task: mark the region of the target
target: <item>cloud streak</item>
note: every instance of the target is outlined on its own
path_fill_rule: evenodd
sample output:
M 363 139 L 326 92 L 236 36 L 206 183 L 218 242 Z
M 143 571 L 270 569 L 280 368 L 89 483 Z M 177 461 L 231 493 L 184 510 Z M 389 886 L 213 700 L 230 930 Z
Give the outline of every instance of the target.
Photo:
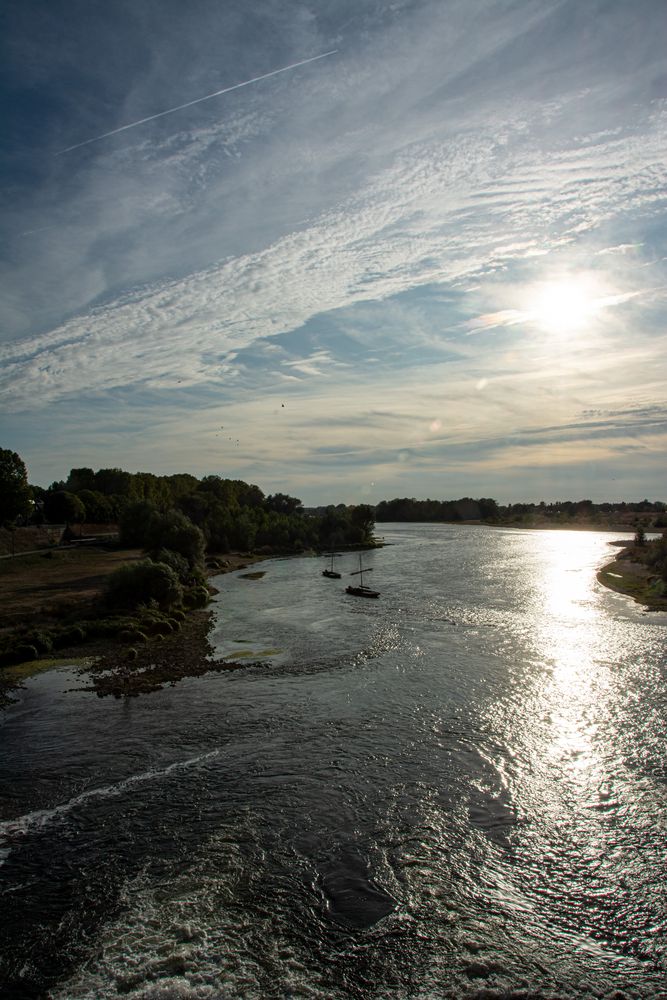
M 59 151 L 54 155 L 59 156 L 144 124 L 242 88 L 309 64 L 337 53 L 338 49 L 334 49 L 306 59 L 302 60 L 206 95 L 124 125 L 94 137 L 75 144 Z

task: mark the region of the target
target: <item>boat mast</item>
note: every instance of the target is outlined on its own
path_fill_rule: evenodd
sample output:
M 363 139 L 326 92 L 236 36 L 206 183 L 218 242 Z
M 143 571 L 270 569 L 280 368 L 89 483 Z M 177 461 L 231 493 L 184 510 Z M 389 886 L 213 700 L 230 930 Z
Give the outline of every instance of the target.
M 364 570 L 362 566 L 362 557 L 360 552 L 359 559 L 360 569 L 351 573 L 350 575 L 360 575 L 360 586 L 363 590 L 364 585 L 363 582 L 363 574 Z M 368 567 L 370 568 L 366 568 L 365 572 L 371 572 L 373 567 Z

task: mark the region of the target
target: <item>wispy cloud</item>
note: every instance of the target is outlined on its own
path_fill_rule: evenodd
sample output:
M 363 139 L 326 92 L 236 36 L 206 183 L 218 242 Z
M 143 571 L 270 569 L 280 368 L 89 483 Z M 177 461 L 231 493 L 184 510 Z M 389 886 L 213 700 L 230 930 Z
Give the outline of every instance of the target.
M 319 351 L 305 358 L 290 360 L 283 360 L 281 364 L 307 376 L 314 376 L 318 377 L 324 375 L 327 369 L 333 367 L 339 368 L 346 367 L 343 363 L 335 361 L 328 351 Z
M 638 250 L 642 247 L 642 243 L 631 244 L 633 243 L 625 243 L 614 246 L 606 247 L 595 252 L 599 256 L 618 254 L 625 255 L 633 251 Z
M 525 322 L 531 318 L 531 313 L 513 309 L 507 309 L 491 313 L 483 314 L 467 321 L 465 325 L 468 329 L 468 333 L 474 333 L 481 330 L 493 329 L 495 327 L 508 327 Z
M 585 407 L 609 411 L 619 399 L 651 406 L 663 377 L 658 315 L 667 276 L 660 255 L 667 167 L 667 107 L 651 85 L 664 56 L 656 37 L 624 31 L 635 15 L 621 5 L 572 39 L 572 12 L 586 25 L 593 16 L 572 3 L 489 3 L 483 21 L 468 5 L 421 2 L 350 12 L 334 2 L 324 17 L 301 5 L 270 10 L 246 51 L 211 26 L 235 39 L 235 21 L 226 9 L 204 24 L 172 14 L 184 38 L 184 55 L 167 30 L 159 27 L 146 67 L 136 55 L 125 81 L 89 66 L 86 79 L 98 83 L 97 103 L 127 125 L 105 130 L 78 89 L 64 105 L 86 139 L 60 150 L 80 156 L 47 157 L 34 192 L 13 199 L 7 218 L 10 251 L 4 259 L 0 396 L 15 429 L 67 410 L 91 427 L 120 394 L 147 432 L 127 448 L 168 464 L 180 456 L 202 468 L 219 457 L 215 421 L 227 406 L 243 424 L 233 468 L 265 476 L 285 461 L 303 481 L 322 483 L 321 456 L 335 456 L 353 480 L 362 461 L 375 482 L 436 473 L 437 463 L 471 471 L 501 426 L 517 441 L 493 448 L 493 463 L 526 461 L 540 426 L 571 428 L 571 437 L 547 442 L 553 463 L 568 445 L 576 466 L 587 450 L 574 444 L 602 430 L 575 416 Z M 526 292 L 532 283 L 594 267 L 602 285 L 589 304 L 598 318 L 579 334 L 558 340 L 538 330 Z M 202 431 L 196 459 L 176 428 L 183 411 L 196 412 Z M 187 64 L 194 75 L 186 92 L 206 95 L 184 102 L 177 97 Z M 238 84 L 219 86 L 219 59 Z M 162 452 L 157 438 L 168 428 L 174 448 Z M 187 62 L 199 41 L 209 60 Z M 167 110 L 142 117 L 141 108 L 167 106 Z M 280 66 L 258 77 L 250 66 Z M 219 105 L 212 99 L 235 90 L 234 98 Z M 307 75 L 287 72 L 314 63 Z M 616 72 L 621 52 L 628 72 Z M 349 440 L 363 426 L 363 442 Z

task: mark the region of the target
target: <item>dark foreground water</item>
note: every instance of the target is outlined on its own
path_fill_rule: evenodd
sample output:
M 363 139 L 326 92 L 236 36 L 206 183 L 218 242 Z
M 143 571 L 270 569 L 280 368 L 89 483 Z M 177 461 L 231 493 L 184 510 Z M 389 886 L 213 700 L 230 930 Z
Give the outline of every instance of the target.
M 0 993 L 3 997 L 100 998 L 357 998 L 361 1000 L 462 997 L 603 997 L 618 989 L 635 998 L 667 997 L 667 618 L 649 614 L 597 586 L 594 569 L 610 556 L 607 534 L 496 531 L 482 528 L 380 525 L 390 546 L 366 555 L 380 601 L 347 597 L 342 582 L 323 579 L 320 559 L 270 560 L 262 580 L 220 577 L 215 639 L 221 651 L 264 663 L 227 676 L 213 674 L 140 699 L 116 701 L 67 690 L 82 683 L 71 670 L 38 676 L 0 722 L 1 856 Z M 357 567 L 355 555 L 338 559 L 343 573 Z

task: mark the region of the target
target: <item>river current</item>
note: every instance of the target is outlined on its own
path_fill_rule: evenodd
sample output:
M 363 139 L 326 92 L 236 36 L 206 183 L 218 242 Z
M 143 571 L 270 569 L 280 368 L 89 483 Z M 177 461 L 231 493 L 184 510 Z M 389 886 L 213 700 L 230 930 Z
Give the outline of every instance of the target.
M 667 998 L 667 615 L 651 614 L 597 584 L 594 571 L 614 554 L 608 533 L 504 530 L 445 525 L 378 525 L 388 545 L 363 556 L 379 601 L 347 596 L 343 589 L 359 558 L 351 552 L 336 559 L 342 581 L 323 578 L 324 559 L 275 559 L 251 568 L 265 574 L 254 580 L 243 571 L 216 578 L 214 643 L 219 654 L 249 661 L 248 669 L 191 679 L 152 695 L 126 700 L 95 699 L 72 668 L 37 675 L 0 719 L 0 995 L 10 998 L 172 1000 L 191 998 L 335 1000 L 440 1000 L 444 998 L 599 998 L 621 991 L 631 998 Z

